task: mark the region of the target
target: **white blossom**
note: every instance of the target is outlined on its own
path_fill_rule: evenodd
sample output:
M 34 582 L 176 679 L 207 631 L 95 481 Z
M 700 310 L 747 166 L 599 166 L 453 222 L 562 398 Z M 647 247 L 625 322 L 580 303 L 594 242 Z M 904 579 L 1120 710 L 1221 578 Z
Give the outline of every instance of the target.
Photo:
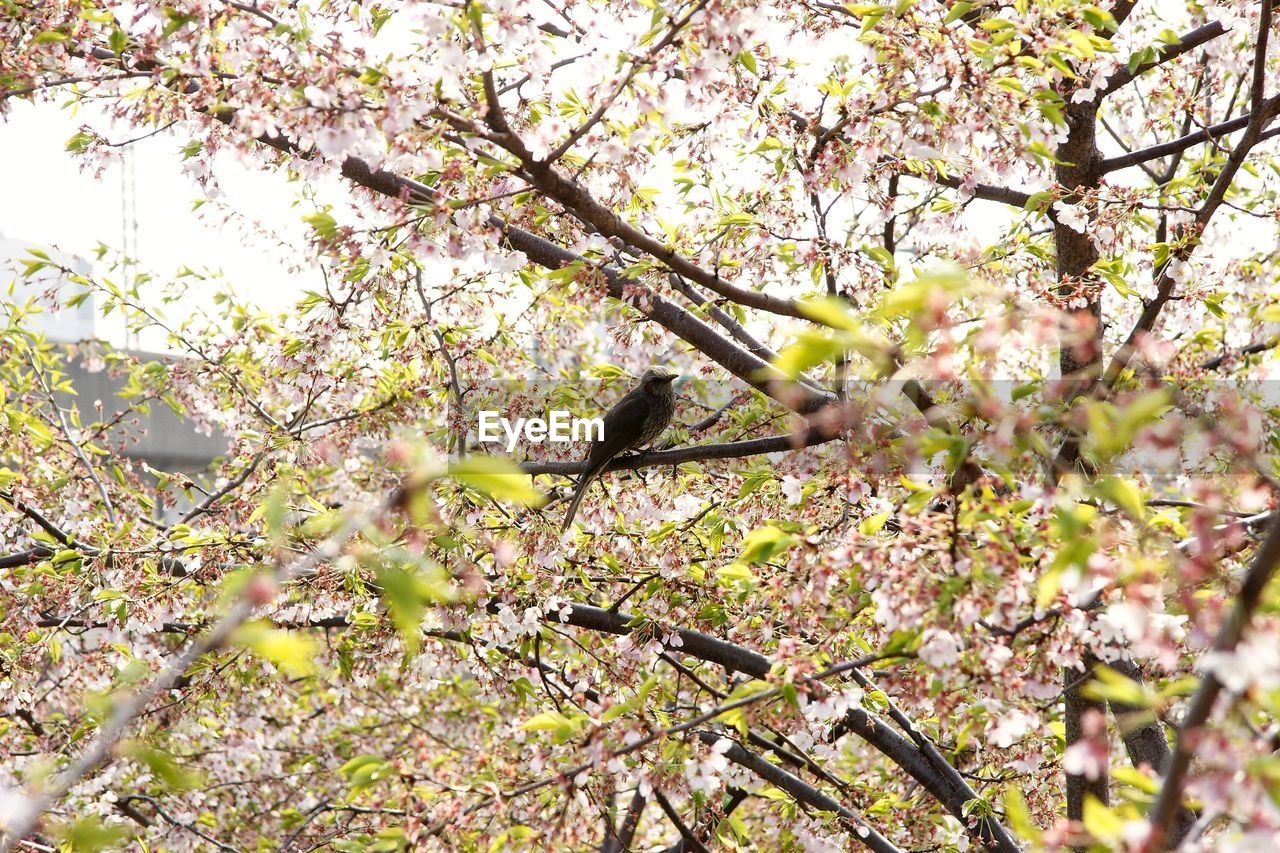
M 924 632 L 924 640 L 917 653 L 920 659 L 930 666 L 938 669 L 952 665 L 958 660 L 963 647 L 962 643 L 951 633 L 939 629 L 931 628 Z
M 1080 234 L 1085 234 L 1089 223 L 1087 212 L 1082 206 L 1072 204 L 1062 201 L 1054 202 L 1053 209 L 1058 223 Z

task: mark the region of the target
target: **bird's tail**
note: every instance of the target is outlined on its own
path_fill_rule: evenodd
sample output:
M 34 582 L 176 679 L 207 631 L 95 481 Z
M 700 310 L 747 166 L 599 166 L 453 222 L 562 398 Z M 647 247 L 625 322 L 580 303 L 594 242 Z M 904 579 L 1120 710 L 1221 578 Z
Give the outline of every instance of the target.
M 575 518 L 581 502 L 586 493 L 588 488 L 599 472 L 600 468 L 587 470 L 583 472 L 576 486 L 568 507 L 562 526 L 562 534 L 570 528 Z

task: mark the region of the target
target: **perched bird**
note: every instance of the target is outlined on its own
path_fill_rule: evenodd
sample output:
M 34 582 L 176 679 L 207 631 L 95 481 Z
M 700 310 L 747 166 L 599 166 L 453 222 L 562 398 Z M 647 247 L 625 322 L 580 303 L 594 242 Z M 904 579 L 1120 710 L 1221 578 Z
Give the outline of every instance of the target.
M 670 423 L 674 415 L 675 399 L 672 383 L 677 375 L 658 368 L 649 368 L 641 375 L 639 384 L 608 410 L 603 419 L 603 437 L 593 442 L 585 461 L 586 466 L 577 483 L 562 526 L 562 532 L 568 530 L 574 519 L 582 499 L 591 482 L 601 473 L 611 460 L 623 452 L 650 444 L 658 438 Z

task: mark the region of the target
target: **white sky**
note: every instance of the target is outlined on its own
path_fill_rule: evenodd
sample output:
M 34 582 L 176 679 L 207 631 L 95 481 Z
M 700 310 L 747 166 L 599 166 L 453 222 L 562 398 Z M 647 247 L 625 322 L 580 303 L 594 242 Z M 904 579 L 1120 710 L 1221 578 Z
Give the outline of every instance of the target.
M 86 110 L 75 113 L 52 104 L 17 102 L 0 126 L 0 186 L 5 187 L 6 204 L 0 205 L 0 234 L 7 238 L 55 247 L 69 254 L 91 258 L 99 240 L 118 250 L 123 242 L 122 167 L 112 164 L 99 180 L 66 151 L 66 141 L 85 123 L 104 133 L 110 127 L 100 116 Z M 141 268 L 163 277 L 184 266 L 222 270 L 237 292 L 265 308 L 279 310 L 291 304 L 301 291 L 324 286 L 317 272 L 300 276 L 286 269 L 283 253 L 268 240 L 247 240 L 238 229 L 219 226 L 221 214 L 206 216 L 191 209 L 203 192 L 180 171 L 182 138 L 169 131 L 128 146 L 134 159 L 138 259 Z M 229 206 L 252 214 L 294 245 L 296 251 L 305 251 L 305 228 L 299 219 L 304 211 L 290 206 L 296 191 L 281 175 L 250 170 L 231 156 L 218 156 L 215 170 Z M 118 128 L 106 137 L 114 141 L 130 138 L 129 129 Z M 5 270 L 0 282 L 7 287 L 10 277 Z

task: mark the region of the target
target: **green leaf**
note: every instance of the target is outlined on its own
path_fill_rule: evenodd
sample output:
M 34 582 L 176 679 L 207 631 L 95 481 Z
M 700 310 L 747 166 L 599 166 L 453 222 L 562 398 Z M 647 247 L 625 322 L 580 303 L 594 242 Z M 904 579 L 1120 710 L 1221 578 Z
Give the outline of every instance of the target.
M 1039 611 L 1047 607 L 1056 597 L 1061 588 L 1063 568 L 1055 566 L 1049 569 L 1037 579 L 1036 586 L 1035 609 Z
M 879 532 L 885 525 L 891 514 L 887 511 L 864 518 L 859 525 L 859 532 L 865 535 L 873 535 Z
M 845 346 L 833 336 L 812 330 L 807 330 L 799 335 L 796 341 L 783 349 L 774 361 L 774 367 L 788 378 L 797 378 L 806 371 L 820 364 L 837 360 L 843 356 L 846 350 Z
M 772 525 L 767 525 L 751 531 L 743 540 L 743 546 L 737 561 L 746 564 L 756 564 L 765 562 L 774 556 L 785 551 L 798 541 L 795 537 Z
M 967 2 L 961 1 L 952 6 L 948 14 L 944 19 L 943 23 L 947 24 L 963 17 L 974 8 L 974 3 Z
M 61 830 L 62 843 L 66 849 L 76 853 L 97 851 L 117 847 L 131 834 L 123 824 L 108 824 L 96 815 L 77 819 L 71 826 Z
M 1094 678 L 1081 688 L 1085 696 L 1101 701 L 1114 702 L 1138 708 L 1152 708 L 1159 702 L 1156 694 L 1135 681 L 1107 666 L 1097 666 L 1094 671 Z
M 362 755 L 351 759 L 339 768 L 339 772 L 347 781 L 351 794 L 355 795 L 369 788 L 379 781 L 391 775 L 394 770 L 393 765 L 380 757 L 372 755 Z
M 86 150 L 96 139 L 95 135 L 90 132 L 84 131 L 78 131 L 69 138 L 65 146 L 66 151 L 74 153 L 80 153 Z M 46 264 L 35 264 L 33 269 L 28 269 L 26 273 L 28 276 L 33 272 L 37 271 Z
M 1033 846 L 1037 846 L 1042 837 L 1042 833 L 1032 818 L 1029 808 L 1021 791 L 1015 784 L 1008 787 L 1005 792 L 1005 815 L 1010 827 L 1019 838 L 1032 842 Z
M 1098 841 L 1105 844 L 1111 844 L 1119 841 L 1122 837 L 1125 821 L 1114 811 L 1101 803 L 1097 798 L 1090 794 L 1086 794 L 1083 810 L 1083 822 L 1086 830 Z
M 862 324 L 850 310 L 848 303 L 835 297 L 827 296 L 819 298 L 798 301 L 796 308 L 807 318 L 823 325 L 833 328 L 853 331 L 861 328 Z
M 626 701 L 615 703 L 602 714 L 601 721 L 606 723 L 626 714 L 631 713 L 641 707 L 658 682 L 658 675 L 651 675 L 641 686 L 636 695 Z
M 590 722 L 590 718 L 584 714 L 576 713 L 571 716 L 567 716 L 557 711 L 549 711 L 534 716 L 520 725 L 522 729 L 533 731 L 551 731 L 554 739 L 558 743 L 564 743 L 576 737 Z
M 1126 435 L 1130 441 L 1139 429 L 1153 422 L 1173 405 L 1168 391 L 1158 390 L 1143 395 L 1128 402 L 1122 411 L 1119 431 Z
M 303 216 L 303 221 L 310 225 L 320 239 L 331 239 L 337 235 L 337 224 L 335 219 L 327 212 L 318 212 Z
M 1095 487 L 1095 491 L 1098 495 L 1114 504 L 1136 520 L 1143 520 L 1146 515 L 1146 509 L 1140 489 L 1132 482 L 1123 478 L 1112 476 L 1100 480 Z
M 755 576 L 749 567 L 740 563 L 736 562 L 717 569 L 715 573 L 720 579 L 728 581 L 736 581 L 749 582 L 755 580 Z
M 945 267 L 924 274 L 887 292 L 875 311 L 876 315 L 887 319 L 919 317 L 939 300 L 949 304 L 969 287 L 969 278 L 959 267 Z
M 1117 782 L 1131 786 L 1147 794 L 1153 795 L 1158 794 L 1161 788 L 1161 783 L 1149 775 L 1135 768 L 1122 766 L 1116 766 L 1111 769 L 1112 776 Z
M 619 702 L 611 706 L 601 715 L 601 723 L 607 723 L 617 718 L 629 713 L 633 710 L 629 702 Z
M 1094 6 L 1086 6 L 1080 11 L 1087 22 L 1097 30 L 1105 32 L 1113 32 L 1118 28 L 1118 24 L 1111 12 Z
M 202 775 L 196 770 L 183 767 L 173 755 L 139 741 L 124 744 L 123 753 L 129 757 L 143 764 L 158 778 L 162 781 L 168 790 L 180 791 L 194 789 L 202 784 Z
M 262 621 L 253 621 L 240 626 L 233 636 L 233 642 L 246 648 L 277 666 L 291 677 L 300 677 L 312 674 L 315 670 L 315 660 L 320 648 L 313 638 L 300 632 L 277 629 Z
M 561 712 L 549 711 L 538 714 L 521 724 L 521 728 L 528 731 L 554 730 L 569 721 Z
M 546 502 L 547 498 L 532 486 L 532 478 L 526 474 L 512 461 L 504 457 L 480 455 L 472 455 L 451 464 L 448 475 L 465 486 L 473 488 L 497 500 L 513 502 L 536 507 Z

